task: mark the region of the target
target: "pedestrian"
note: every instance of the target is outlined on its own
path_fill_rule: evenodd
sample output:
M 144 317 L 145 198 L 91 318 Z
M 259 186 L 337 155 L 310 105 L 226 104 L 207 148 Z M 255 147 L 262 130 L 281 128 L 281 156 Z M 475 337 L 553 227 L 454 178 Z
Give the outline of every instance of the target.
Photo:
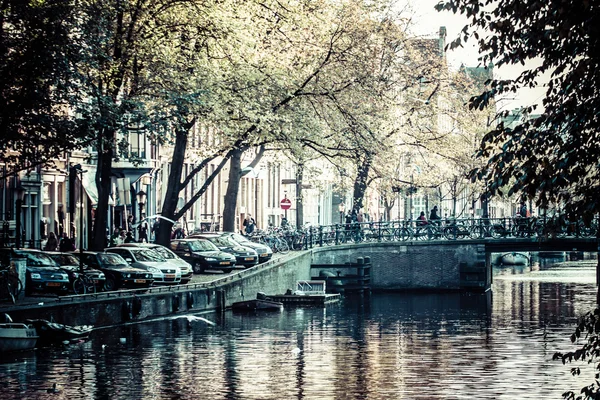
M 252 218 L 251 214 L 248 214 L 243 223 L 244 228 L 245 226 L 245 231 L 248 235 L 253 233 L 256 227 L 256 221 Z
M 438 214 L 438 207 L 436 206 L 434 206 L 430 213 L 429 219 L 431 223 L 439 224 L 439 222 L 441 219 L 441 218 Z
M 146 222 L 143 222 L 139 227 L 139 241 L 143 243 L 147 243 L 148 241 L 148 233 L 147 235 L 148 226 Z
M 63 252 L 67 252 L 74 251 L 75 249 L 75 244 L 73 239 L 69 238 L 65 232 L 63 232 L 63 235 L 59 243 L 59 251 Z
M 44 250 L 49 251 L 56 251 L 59 245 L 57 236 L 54 232 L 50 232 L 48 236 L 48 239 L 44 247 Z
M 124 241 L 124 243 L 134 243 L 135 241 L 135 240 L 131 231 L 128 231 L 126 234 Z
M 420 226 L 424 226 L 428 224 L 427 219 L 424 212 L 425 211 L 421 211 L 421 212 L 418 218 L 417 219 L 417 225 Z

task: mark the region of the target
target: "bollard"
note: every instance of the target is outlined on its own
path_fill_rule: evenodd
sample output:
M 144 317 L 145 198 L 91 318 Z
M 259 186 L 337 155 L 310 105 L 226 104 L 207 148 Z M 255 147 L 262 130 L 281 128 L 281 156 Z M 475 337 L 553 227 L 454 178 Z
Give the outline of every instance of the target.
M 172 312 L 176 312 L 179 311 L 180 305 L 180 299 L 178 295 L 174 295 L 172 298 Z
M 188 309 L 192 309 L 194 306 L 194 296 L 192 292 L 188 292 L 187 295 L 187 305 Z

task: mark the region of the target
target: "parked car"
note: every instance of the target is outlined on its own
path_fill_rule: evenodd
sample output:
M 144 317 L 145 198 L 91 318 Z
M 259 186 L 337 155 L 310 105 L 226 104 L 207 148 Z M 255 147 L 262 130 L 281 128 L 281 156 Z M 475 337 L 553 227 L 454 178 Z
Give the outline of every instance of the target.
M 236 262 L 236 258 L 231 254 L 222 251 L 210 241 L 206 239 L 195 238 L 197 239 L 176 239 L 171 241 L 171 250 L 183 259 L 192 265 L 194 273 L 202 273 L 207 269 L 219 269 L 226 273 L 231 272 Z
M 192 266 L 187 262 L 181 258 L 168 248 L 159 244 L 151 243 L 127 243 L 116 246 L 119 247 L 127 247 L 150 248 L 156 251 L 167 260 L 167 261 L 176 265 L 180 268 L 181 272 L 181 283 L 184 284 L 189 283 L 193 275 Z
M 51 257 L 61 268 L 67 272 L 69 279 L 71 288 L 73 288 L 73 284 L 81 272 L 79 258 L 70 253 L 58 252 L 48 252 L 44 252 Z M 105 275 L 102 271 L 88 267 L 86 264 L 83 264 L 83 273 L 88 277 L 93 280 L 96 291 L 102 291 L 104 287 L 106 279 Z
M 107 292 L 123 288 L 128 289 L 148 289 L 153 283 L 153 277 L 152 273 L 142 269 L 131 267 L 120 255 L 111 253 L 99 252 L 85 251 L 81 253 L 79 252 L 72 253 L 76 257 L 82 257 L 85 264 L 90 268 L 97 269 L 103 272 L 106 278 L 104 288 Z
M 143 269 L 153 274 L 154 284 L 179 284 L 181 281 L 181 270 L 176 264 L 168 262 L 164 257 L 154 250 L 149 248 L 131 247 L 123 247 L 119 246 L 105 249 L 105 251 L 121 255 L 131 266 Z
M 188 236 L 190 238 L 200 238 L 207 239 L 217 246 L 220 250 L 231 254 L 236 257 L 236 265 L 243 266 L 247 268 L 258 264 L 259 259 L 256 251 L 250 247 L 242 245 L 229 237 L 216 233 L 211 232 L 209 233 L 199 233 Z
M 264 244 L 251 241 L 251 240 L 244 236 L 238 233 L 230 232 L 222 232 L 221 235 L 230 238 L 243 246 L 252 248 L 258 253 L 259 263 L 263 263 L 271 259 L 273 255 L 272 249 L 268 246 Z
M 10 265 L 10 259 L 16 255 L 27 259 L 26 264 L 26 274 L 25 291 L 27 295 L 37 292 L 66 294 L 70 288 L 70 282 L 67 272 L 60 268 L 54 260 L 44 253 L 38 250 L 28 249 L 23 249 L 17 250 L 3 247 L 0 251 L 0 264 L 5 265 Z

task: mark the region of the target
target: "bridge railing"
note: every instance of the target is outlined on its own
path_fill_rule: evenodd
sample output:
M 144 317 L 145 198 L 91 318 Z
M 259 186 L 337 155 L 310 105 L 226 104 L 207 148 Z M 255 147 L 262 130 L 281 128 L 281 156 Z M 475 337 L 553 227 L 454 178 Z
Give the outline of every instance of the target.
M 586 224 L 582 221 L 572 222 L 557 218 L 515 217 L 505 217 L 503 218 L 449 218 L 425 222 L 413 219 L 408 220 L 354 222 L 338 224 L 307 227 L 303 229 L 282 231 L 278 233 L 286 239 L 289 244 L 290 249 L 305 249 L 317 246 L 325 246 L 352 243 L 368 242 L 438 240 L 481 239 L 522 238 L 538 238 L 542 239 L 572 237 L 595 237 L 599 225 L 597 219 Z

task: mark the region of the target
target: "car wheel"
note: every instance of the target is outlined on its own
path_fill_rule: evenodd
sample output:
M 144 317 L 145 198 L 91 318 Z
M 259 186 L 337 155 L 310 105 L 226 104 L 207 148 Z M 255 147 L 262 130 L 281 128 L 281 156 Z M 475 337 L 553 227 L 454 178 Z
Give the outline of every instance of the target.
M 104 291 L 113 291 L 117 289 L 118 287 L 117 283 L 114 277 L 110 276 L 106 276 L 106 279 L 104 285 Z
M 204 269 L 200 262 L 195 262 L 192 267 L 195 274 L 199 274 L 204 272 Z
M 223 269 L 223 272 L 227 274 L 228 273 L 230 273 L 234 270 L 231 268 L 227 268 L 229 269 Z

